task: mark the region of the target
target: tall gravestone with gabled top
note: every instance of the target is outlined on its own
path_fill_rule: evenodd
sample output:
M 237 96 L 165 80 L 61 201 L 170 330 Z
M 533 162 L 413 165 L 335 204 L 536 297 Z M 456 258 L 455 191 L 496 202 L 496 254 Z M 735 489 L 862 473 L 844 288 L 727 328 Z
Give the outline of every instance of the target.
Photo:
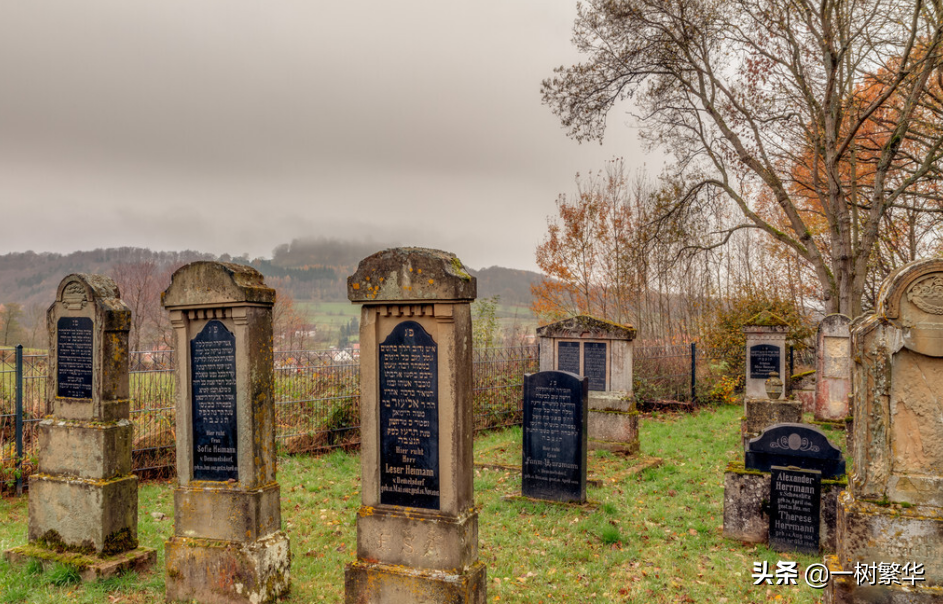
M 887 585 L 857 585 L 852 577 L 834 577 L 826 589 L 826 603 L 874 602 L 943 603 L 943 393 L 943 260 L 933 259 L 907 264 L 888 276 L 881 288 L 874 313 L 852 324 L 852 395 L 854 423 L 854 470 L 849 489 L 839 500 L 837 554 L 825 559 L 832 571 L 855 571 L 858 564 L 884 563 L 899 570 L 909 568 L 906 577 L 920 576 L 912 585 L 898 573 L 894 578 L 900 582 Z
M 752 318 L 742 329 L 745 336 L 746 356 L 746 373 L 744 403 L 744 418 L 741 425 L 741 435 L 744 447 L 750 439 L 756 437 L 768 426 L 779 423 L 801 423 L 802 403 L 792 400 L 785 400 L 786 391 L 779 400 L 769 399 L 766 389 L 766 382 L 775 372 L 784 383 L 788 383 L 786 373 L 786 340 L 788 333 L 788 324 L 780 317 L 767 311 L 763 311 Z
M 10 560 L 28 557 L 51 560 L 61 551 L 83 554 L 86 558 L 76 561 L 83 569 L 83 579 L 94 579 L 130 568 L 143 569 L 157 560 L 153 549 L 137 547 L 138 478 L 131 473 L 131 446 L 134 428 L 129 420 L 128 335 L 131 323 L 131 311 L 121 300 L 117 285 L 108 277 L 100 275 L 71 274 L 60 282 L 55 301 L 47 312 L 50 345 L 47 394 L 52 416 L 38 425 L 38 471 L 29 478 L 29 545 L 6 552 Z
M 638 415 L 633 394 L 633 341 L 637 332 L 631 325 L 621 325 L 587 315 L 578 315 L 568 319 L 537 328 L 537 334 L 540 339 L 540 371 L 565 371 L 587 377 L 589 386 L 588 445 L 589 449 L 605 449 L 627 453 L 639 452 Z
M 816 380 L 815 402 L 813 411 L 816 419 L 823 421 L 843 421 L 849 414 L 849 397 L 851 389 L 850 318 L 841 314 L 827 315 L 820 323 L 817 332 Z
M 275 293 L 252 267 L 220 262 L 195 262 L 176 270 L 162 300 L 174 329 L 176 364 L 176 429 L 178 486 L 174 494 L 174 535 L 165 545 L 167 599 L 206 603 L 269 603 L 289 590 L 289 539 L 281 529 L 279 485 L 276 481 L 273 339 L 272 315 Z
M 360 335 L 362 505 L 357 516 L 357 561 L 347 566 L 344 579 L 347 604 L 483 604 L 486 600 L 486 569 L 478 559 L 478 513 L 473 501 L 473 440 L 474 430 L 470 302 L 476 298 L 476 281 L 452 253 L 420 248 L 397 248 L 379 252 L 362 260 L 355 274 L 348 278 L 348 298 L 362 305 Z

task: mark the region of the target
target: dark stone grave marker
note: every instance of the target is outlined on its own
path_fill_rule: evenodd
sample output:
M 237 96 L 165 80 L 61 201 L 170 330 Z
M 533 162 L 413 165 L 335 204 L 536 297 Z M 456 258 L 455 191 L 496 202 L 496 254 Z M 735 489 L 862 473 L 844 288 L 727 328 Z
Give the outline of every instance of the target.
M 815 470 L 805 470 L 793 467 L 772 466 L 771 471 L 769 540 L 771 549 L 778 551 L 797 551 L 809 554 L 815 554 L 819 552 L 820 537 L 819 533 L 821 518 L 821 486 L 822 472 Z
M 749 350 L 750 376 L 751 379 L 765 379 L 769 377 L 771 373 L 780 371 L 780 347 L 768 344 L 753 345 Z
M 87 317 L 60 317 L 57 322 L 56 334 L 57 344 L 57 393 L 58 397 L 92 399 L 93 349 L 93 320 Z
M 522 494 L 526 497 L 566 502 L 586 502 L 587 418 L 588 380 L 571 373 L 559 371 L 545 371 L 525 375 L 523 405 L 523 439 Z
M 772 466 L 793 466 L 798 468 L 821 471 L 823 479 L 835 479 L 845 474 L 845 462 L 840 449 L 832 444 L 821 430 L 808 424 L 792 423 L 781 423 L 770 426 L 759 436 L 749 441 L 745 454 L 745 469 L 769 472 Z
M 438 395 L 438 367 L 437 344 L 418 322 L 404 321 L 395 326 L 390 334 L 379 347 L 380 458 L 380 501 L 384 504 L 439 510 L 440 505 Z
M 558 342 L 557 371 L 566 371 L 578 375 L 582 374 L 580 363 L 580 342 Z
M 585 342 L 583 350 L 584 356 L 584 375 L 589 379 L 589 390 L 596 391 L 606 391 L 606 367 L 607 345 L 605 342 Z
M 191 381 L 193 408 L 193 475 L 195 480 L 222 481 L 232 480 L 238 481 L 236 397 L 236 379 L 235 336 L 219 320 L 210 320 L 190 343 L 191 365 Z

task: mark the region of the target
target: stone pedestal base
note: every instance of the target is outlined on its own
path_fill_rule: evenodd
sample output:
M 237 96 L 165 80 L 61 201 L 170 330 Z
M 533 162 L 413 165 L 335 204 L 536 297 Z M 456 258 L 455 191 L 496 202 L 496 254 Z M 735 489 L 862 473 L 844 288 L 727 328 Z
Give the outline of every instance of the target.
M 414 508 L 408 509 L 396 506 L 360 507 L 357 520 L 357 554 L 359 560 L 381 560 L 387 565 L 432 569 L 443 572 L 452 573 L 472 565 L 478 558 L 478 513 L 473 507 L 457 517 L 431 510 L 427 511 Z
M 619 392 L 590 392 L 588 399 L 589 406 L 588 417 L 588 450 L 600 449 L 629 454 L 636 454 L 639 450 L 638 414 L 634 400 Z
M 192 483 L 188 486 L 174 489 L 174 501 L 175 534 L 179 536 L 192 536 L 208 540 L 251 542 L 262 536 L 277 532 L 281 529 L 280 506 L 280 486 L 274 482 L 259 489 L 228 489 L 226 483 L 203 483 L 206 487 L 194 486 L 202 483 Z
M 137 476 L 130 475 L 110 480 L 94 480 L 34 473 L 29 480 L 30 497 L 28 502 L 29 514 L 28 534 L 30 543 L 58 550 L 109 555 L 135 548 L 137 544 Z
M 725 475 L 723 537 L 749 543 L 767 543 L 769 535 L 769 510 L 771 474 L 752 470 L 745 470 L 741 462 L 728 465 Z M 821 520 L 819 532 L 821 548 L 825 551 L 835 551 L 836 547 L 837 503 L 839 494 L 847 487 L 847 481 L 822 480 Z
M 760 435 L 764 429 L 771 425 L 779 423 L 802 423 L 802 403 L 798 401 L 785 400 L 753 399 L 747 398 L 745 402 L 745 416 L 741 423 L 741 434 L 744 450 L 749 440 Z
M 853 575 L 832 575 L 830 580 L 823 592 L 824 604 L 943 604 L 943 587 L 929 587 L 918 583 L 914 586 L 906 585 L 857 585 Z M 825 556 L 825 563 L 830 572 L 843 571 L 837 556 Z
M 170 601 L 188 601 L 195 600 L 203 604 L 263 604 L 272 602 L 289 591 L 289 578 L 290 558 L 289 539 L 282 530 L 253 542 L 242 543 L 174 537 L 165 543 L 166 585 L 166 598 Z
M 4 558 L 12 565 L 24 564 L 30 560 L 39 560 L 45 568 L 61 563 L 66 564 L 77 569 L 83 581 L 95 581 L 105 579 L 127 571 L 143 572 L 149 570 L 157 561 L 156 549 L 140 547 L 111 556 L 99 556 L 74 553 L 63 553 L 33 545 L 25 545 L 5 551 Z
M 448 573 L 356 561 L 345 568 L 345 604 L 486 604 L 487 597 L 486 570 L 484 563 L 477 562 L 460 574 Z

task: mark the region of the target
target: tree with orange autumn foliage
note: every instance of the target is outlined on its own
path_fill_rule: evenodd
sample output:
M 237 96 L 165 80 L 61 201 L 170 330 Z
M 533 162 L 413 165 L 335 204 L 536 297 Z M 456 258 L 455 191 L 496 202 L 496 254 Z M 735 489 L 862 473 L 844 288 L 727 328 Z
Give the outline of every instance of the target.
M 738 212 L 740 220 L 715 231 L 706 248 L 724 245 L 737 230 L 758 229 L 801 259 L 814 278 L 826 311 L 860 315 L 865 291 L 874 271 L 876 249 L 890 232 L 884 227 L 898 210 L 935 211 L 943 148 L 941 67 L 943 63 L 943 4 L 938 0 L 715 0 L 587 0 L 578 8 L 573 40 L 588 61 L 556 70 L 556 76 L 543 82 L 543 98 L 577 140 L 602 139 L 609 112 L 621 101 L 632 97 L 647 142 L 668 148 L 678 161 L 671 167 L 673 182 L 683 183 L 683 191 L 666 211 L 708 207 L 720 196 Z

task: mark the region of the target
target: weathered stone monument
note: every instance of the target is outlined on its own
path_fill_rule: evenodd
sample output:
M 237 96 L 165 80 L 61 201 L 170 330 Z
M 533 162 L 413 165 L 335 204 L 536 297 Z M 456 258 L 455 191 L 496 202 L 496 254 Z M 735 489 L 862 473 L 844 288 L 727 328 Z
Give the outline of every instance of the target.
M 839 604 L 869 602 L 922 604 L 943 602 L 943 260 L 933 259 L 907 264 L 890 275 L 881 288 L 874 314 L 854 323 L 852 334 L 852 392 L 854 423 L 854 471 L 849 489 L 839 499 L 837 553 L 825 559 L 832 572 L 852 571 L 852 576 L 834 576 L 826 589 L 826 602 Z M 853 575 L 857 565 L 867 565 L 880 563 L 897 570 L 896 582 L 858 582 Z
M 588 445 L 590 449 L 605 449 L 632 454 L 639 452 L 638 415 L 633 394 L 633 341 L 637 331 L 630 325 L 621 325 L 586 315 L 577 316 L 536 329 L 540 344 L 540 371 L 565 371 L 587 377 L 589 386 Z
M 751 319 L 742 329 L 745 335 L 746 357 L 746 373 L 744 403 L 744 417 L 741 427 L 741 435 L 744 445 L 768 426 L 779 423 L 795 423 L 801 421 L 802 406 L 800 402 L 785 399 L 786 392 L 777 400 L 770 399 L 767 394 L 766 381 L 776 374 L 780 377 L 786 376 L 786 341 L 788 326 L 783 319 L 765 310 Z
M 52 415 L 38 424 L 38 469 L 29 479 L 29 545 L 7 551 L 7 558 L 14 562 L 26 558 L 58 561 L 63 553 L 76 554 L 69 559 L 87 581 L 129 569 L 144 570 L 156 561 L 156 551 L 137 546 L 138 479 L 131 472 L 131 446 L 134 428 L 129 420 L 128 335 L 131 323 L 131 311 L 121 300 L 117 286 L 108 276 L 73 274 L 62 279 L 47 315 L 50 344 L 47 395 Z
M 841 314 L 833 314 L 825 317 L 819 324 L 817 335 L 816 381 L 815 405 L 813 411 L 816 420 L 825 421 L 844 421 L 849 414 L 849 398 L 851 386 L 850 318 Z
M 563 502 L 586 503 L 587 447 L 587 406 L 588 378 L 561 371 L 549 371 L 525 375 L 523 390 L 523 435 L 522 496 Z
M 289 590 L 290 542 L 281 528 L 279 486 L 276 480 L 276 456 L 274 430 L 272 308 L 276 293 L 265 285 L 261 274 L 250 267 L 222 262 L 194 262 L 177 270 L 161 299 L 173 325 L 176 362 L 176 439 L 178 486 L 174 493 L 174 536 L 165 544 L 167 600 L 217 604 L 232 603 L 258 604 L 272 601 Z
M 839 448 L 833 445 L 818 427 L 799 423 L 784 423 L 770 426 L 758 437 L 750 440 L 743 458 L 730 463 L 725 471 L 724 516 L 723 533 L 725 537 L 751 543 L 769 542 L 780 550 L 796 550 L 815 553 L 820 549 L 835 551 L 837 499 L 847 484 L 845 461 Z
M 484 604 L 486 600 L 486 568 L 478 559 L 478 516 L 473 494 L 473 442 L 474 430 L 470 302 L 476 298 L 476 280 L 469 275 L 459 259 L 450 253 L 422 248 L 392 248 L 362 259 L 356 273 L 348 278 L 348 298 L 362 305 L 360 326 L 362 505 L 357 516 L 357 559 L 344 572 L 347 604 Z

